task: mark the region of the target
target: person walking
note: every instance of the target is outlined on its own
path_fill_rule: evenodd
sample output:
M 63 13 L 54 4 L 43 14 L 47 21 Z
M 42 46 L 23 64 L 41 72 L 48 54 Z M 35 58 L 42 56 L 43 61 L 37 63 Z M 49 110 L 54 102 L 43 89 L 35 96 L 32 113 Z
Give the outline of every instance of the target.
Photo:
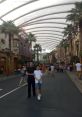
M 33 96 L 35 96 L 35 82 L 34 73 L 35 67 L 34 67 L 32 62 L 30 62 L 28 67 L 26 68 L 27 82 L 28 86 L 27 84 L 28 88 L 28 98 L 32 97 L 31 96 L 31 88 L 32 90 Z
M 53 77 L 54 73 L 54 65 L 52 63 L 50 67 L 51 69 L 51 74 Z
M 79 78 L 80 80 L 81 76 L 82 65 L 79 60 L 75 65 L 76 66 L 76 70 L 78 78 Z
M 42 99 L 41 98 L 42 92 L 41 91 L 42 79 L 42 73 L 38 65 L 35 71 L 34 69 L 35 84 L 36 91 L 37 99 L 38 100 Z
M 19 85 L 20 87 L 23 82 L 26 83 L 26 78 L 25 80 L 26 72 L 26 67 L 24 66 L 23 65 L 20 71 L 21 75 L 21 77 L 19 83 Z

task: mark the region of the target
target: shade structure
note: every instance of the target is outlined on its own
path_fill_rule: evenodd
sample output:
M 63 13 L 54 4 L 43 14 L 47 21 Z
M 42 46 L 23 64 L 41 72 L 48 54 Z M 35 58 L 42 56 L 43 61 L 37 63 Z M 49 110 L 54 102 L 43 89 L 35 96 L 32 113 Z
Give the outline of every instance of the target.
M 61 41 L 63 38 L 63 34 L 64 28 L 68 25 L 66 21 L 66 17 L 70 12 L 71 9 L 74 8 L 74 4 L 75 2 L 79 2 L 82 0 L 72 0 L 74 1 L 68 0 L 35 0 L 0 0 L 0 23 L 1 25 L 4 21 L 6 22 L 10 20 L 14 22 L 15 24 L 21 28 L 28 34 L 30 32 L 32 32 L 35 36 L 37 40 L 37 43 L 40 43 L 42 47 L 43 48 L 52 50 L 52 44 L 53 42 L 53 50 L 57 45 L 57 43 L 56 42 Z M 52 37 L 54 34 L 54 38 L 55 42 L 53 41 L 52 41 Z M 45 41 L 46 45 L 42 43 Z M 43 38 L 43 39 L 41 38 L 42 36 Z M 50 45 L 51 43 L 51 47 Z M 49 44 L 49 48 L 48 46 Z

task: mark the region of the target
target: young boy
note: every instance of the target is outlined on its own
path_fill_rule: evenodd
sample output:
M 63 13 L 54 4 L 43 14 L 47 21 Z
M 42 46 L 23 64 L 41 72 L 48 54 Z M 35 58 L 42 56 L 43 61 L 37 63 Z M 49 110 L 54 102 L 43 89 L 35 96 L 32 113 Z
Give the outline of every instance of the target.
M 36 68 L 36 70 L 34 70 L 35 83 L 36 91 L 37 99 L 40 100 L 41 98 L 41 91 L 42 79 L 42 73 L 38 65 Z

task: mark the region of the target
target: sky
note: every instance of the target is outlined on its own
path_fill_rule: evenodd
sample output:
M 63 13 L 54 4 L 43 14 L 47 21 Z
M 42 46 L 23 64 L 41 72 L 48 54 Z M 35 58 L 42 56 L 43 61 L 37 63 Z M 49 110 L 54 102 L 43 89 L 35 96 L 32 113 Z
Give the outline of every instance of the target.
M 58 17 L 62 17 L 65 18 L 67 15 L 67 13 L 59 13 L 53 14 L 56 12 L 68 11 L 75 6 L 73 4 L 69 5 L 60 6 L 48 8 L 49 9 L 37 10 L 36 12 L 36 9 L 38 9 L 52 5 L 60 4 L 65 3 L 80 1 L 82 1 L 82 0 L 0 0 L 0 18 L 5 21 L 12 20 L 14 20 L 14 23 L 18 26 L 22 25 L 24 22 L 28 22 L 25 25 L 25 27 L 22 27 L 27 33 L 32 32 L 37 38 L 37 43 L 40 43 L 43 49 L 44 50 L 49 52 L 50 51 L 54 49 L 57 45 L 57 39 L 56 37 L 63 34 L 59 32 L 62 32 L 64 27 L 66 27 L 66 19 L 59 19 L 58 20 Z M 23 4 L 27 4 L 18 9 L 15 8 Z M 23 15 L 25 15 L 24 16 L 18 19 L 16 18 L 21 16 Z M 9 13 L 8 13 L 8 12 L 13 9 L 16 9 Z M 63 36 L 59 36 L 59 38 L 63 38 Z M 2 23 L 1 19 L 0 21 L 0 25 Z M 56 39 L 54 41 L 50 41 L 54 39 L 52 38 Z M 50 30 L 48 31 L 43 31 L 45 30 Z M 53 31 L 55 33 L 53 34 L 52 33 Z M 5 15 L 7 13 L 9 14 Z M 27 14 L 27 15 L 24 14 L 28 13 Z M 53 19 L 56 18 L 57 18 L 57 19 Z M 47 34 L 42 34 L 45 33 Z M 55 35 L 55 37 L 53 36 L 54 35 Z M 53 30 L 52 28 L 53 26 Z M 49 38 L 51 39 L 48 39 Z

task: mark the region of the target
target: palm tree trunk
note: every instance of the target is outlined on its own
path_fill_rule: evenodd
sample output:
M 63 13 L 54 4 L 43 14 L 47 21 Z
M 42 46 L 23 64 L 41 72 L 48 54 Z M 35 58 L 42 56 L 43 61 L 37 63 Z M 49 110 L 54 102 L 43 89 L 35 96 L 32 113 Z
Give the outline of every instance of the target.
M 11 38 L 12 36 L 10 32 L 9 35 L 9 49 L 11 53 Z
M 71 51 L 71 58 L 73 55 L 73 50 L 72 39 L 70 39 L 70 43 Z
M 80 34 L 80 52 L 82 52 L 82 18 L 79 22 Z M 80 56 L 80 61 L 82 64 L 82 56 Z
M 39 58 L 38 51 L 37 49 L 37 62 L 39 62 Z
M 11 73 L 11 67 L 12 63 L 11 62 L 11 38 L 12 36 L 10 32 L 9 34 L 9 54 L 8 58 L 9 56 L 8 67 L 8 75 L 12 74 Z

